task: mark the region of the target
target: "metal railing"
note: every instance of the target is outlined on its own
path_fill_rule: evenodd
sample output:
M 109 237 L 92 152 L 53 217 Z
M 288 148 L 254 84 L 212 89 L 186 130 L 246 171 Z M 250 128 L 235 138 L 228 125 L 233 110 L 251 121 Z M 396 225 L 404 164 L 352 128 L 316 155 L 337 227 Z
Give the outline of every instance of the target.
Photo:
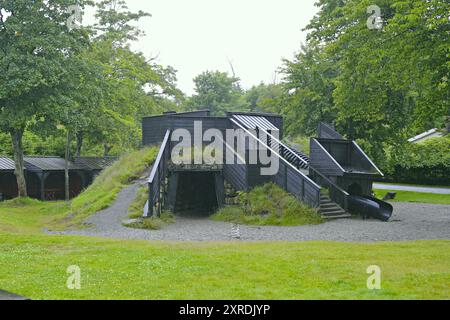
M 341 206 L 344 210 L 348 211 L 348 198 L 350 195 L 344 190 L 338 186 L 332 181 L 310 165 L 311 164 L 297 154 L 289 147 L 280 141 L 275 137 L 271 134 L 265 130 L 259 129 L 263 133 L 268 136 L 272 148 L 279 151 L 277 152 L 285 159 L 289 154 L 289 158 L 294 159 L 293 164 L 297 169 L 308 168 L 313 175 L 313 181 L 322 186 L 323 188 L 328 189 L 331 200 Z
M 318 207 L 320 204 L 320 193 L 321 187 L 290 162 L 286 160 L 284 156 L 280 152 L 280 147 L 287 148 L 284 144 L 264 130 L 260 130 L 267 134 L 270 141 L 264 142 L 257 136 L 234 119 L 231 119 L 231 122 L 244 131 L 248 135 L 264 147 L 275 154 L 285 165 L 285 172 L 281 172 L 283 183 L 277 182 L 278 185 L 287 191 L 293 194 L 302 201 L 313 207 Z M 289 190 L 288 181 L 290 176 L 298 179 L 302 187 L 297 190 Z M 300 158 L 297 154 L 296 156 L 301 163 L 307 163 L 305 160 Z M 313 195 L 309 197 L 308 193 Z M 274 145 L 275 149 L 270 146 Z
M 313 176 L 313 180 L 329 191 L 329 196 L 331 200 L 341 206 L 344 210 L 348 212 L 348 198 L 350 194 L 338 186 L 332 181 L 328 178 L 312 167 L 310 167 L 310 171 L 311 171 Z
M 148 209 L 144 217 L 151 217 L 155 215 L 159 217 L 163 211 L 166 194 L 166 182 L 168 170 L 168 163 L 170 156 L 170 140 L 171 132 L 169 129 L 166 133 L 161 147 L 156 160 L 154 164 L 148 181 L 149 187 L 149 194 Z

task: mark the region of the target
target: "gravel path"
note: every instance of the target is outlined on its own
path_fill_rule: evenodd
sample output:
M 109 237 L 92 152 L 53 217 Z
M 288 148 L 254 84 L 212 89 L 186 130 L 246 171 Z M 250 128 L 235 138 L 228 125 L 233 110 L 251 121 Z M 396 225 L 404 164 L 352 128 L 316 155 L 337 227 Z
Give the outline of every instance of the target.
M 288 227 L 260 227 L 240 226 L 238 230 L 229 223 L 215 222 L 208 219 L 183 218 L 178 217 L 176 223 L 165 227 L 163 230 L 154 231 L 129 229 L 122 226 L 122 221 L 127 219 L 127 210 L 139 188 L 139 183 L 122 190 L 113 206 L 93 216 L 86 221 L 94 226 L 89 229 L 52 234 L 76 235 L 124 239 L 162 241 L 232 241 L 239 232 L 241 241 L 298 241 L 317 240 L 351 242 L 403 241 L 410 240 L 421 240 L 450 239 L 450 206 L 425 204 L 399 203 L 394 204 L 395 210 L 394 215 L 390 222 L 386 223 L 374 220 L 348 219 L 331 221 L 318 226 Z

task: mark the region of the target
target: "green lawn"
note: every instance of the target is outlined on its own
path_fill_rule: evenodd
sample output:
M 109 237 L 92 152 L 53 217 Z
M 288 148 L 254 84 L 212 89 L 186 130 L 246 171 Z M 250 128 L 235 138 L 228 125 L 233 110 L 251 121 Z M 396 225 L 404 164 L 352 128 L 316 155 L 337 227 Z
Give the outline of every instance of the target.
M 112 240 L 77 237 L 42 235 L 42 228 L 50 223 L 66 209 L 64 203 L 44 203 L 28 200 L 21 202 L 5 203 L 0 205 L 0 288 L 36 299 L 446 299 L 450 298 L 450 241 L 428 241 L 393 243 L 358 244 L 322 242 L 286 243 L 174 243 Z M 366 270 L 371 264 L 382 267 L 383 287 L 382 291 L 369 291 L 366 287 Z M 80 266 L 82 274 L 82 288 L 79 292 L 66 289 L 67 268 L 72 265 Z
M 20 200 L 0 204 L 0 288 L 35 299 L 450 299 L 450 241 L 429 241 L 367 244 L 357 243 L 309 242 L 297 243 L 274 242 L 270 243 L 179 243 L 112 240 L 78 237 L 43 235 L 43 228 L 59 225 L 62 218 L 67 216 L 70 207 L 63 202 L 45 203 L 33 200 Z M 382 291 L 371 291 L 366 288 L 367 275 L 366 268 L 372 264 L 382 267 Z M 82 288 L 78 292 L 66 288 L 67 268 L 75 264 L 81 268 Z
M 0 288 L 36 299 L 448 299 L 450 295 L 450 241 L 365 244 L 352 244 L 321 242 L 283 243 L 158 243 L 105 240 L 89 238 L 35 235 L 0 234 Z M 369 265 L 379 265 L 382 270 L 382 291 L 371 291 L 366 288 L 367 277 L 366 270 Z M 67 275 L 66 270 L 71 264 L 81 267 L 81 290 L 73 291 L 66 288 Z
M 0 233 L 17 233 L 30 234 L 41 233 L 44 228 L 51 228 L 59 223 L 57 222 L 67 215 L 69 211 L 69 205 L 64 202 L 44 202 L 28 199 L 16 199 L 16 200 L 0 203 Z
M 390 201 L 397 202 L 413 202 L 418 203 L 439 204 L 450 205 L 450 195 L 439 194 L 427 193 L 421 193 L 405 191 L 397 191 L 393 190 L 397 195 L 395 200 Z M 390 191 L 388 190 L 375 190 L 376 196 L 381 199 Z

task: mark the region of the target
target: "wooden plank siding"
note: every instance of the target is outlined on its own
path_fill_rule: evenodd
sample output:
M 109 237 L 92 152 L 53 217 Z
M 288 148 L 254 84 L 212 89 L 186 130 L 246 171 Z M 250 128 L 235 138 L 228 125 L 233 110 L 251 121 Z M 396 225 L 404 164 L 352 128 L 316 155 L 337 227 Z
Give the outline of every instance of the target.
M 323 147 L 319 141 L 315 139 L 311 139 L 311 152 L 310 163 L 311 167 L 320 172 L 326 176 L 343 176 L 345 172 L 341 166 L 337 163 L 327 150 Z
M 164 115 L 162 116 L 144 118 L 142 122 L 142 132 L 143 142 L 142 142 L 144 146 L 151 146 L 160 144 L 163 140 L 166 132 L 169 128 L 168 117 Z
M 344 139 L 343 136 L 336 131 L 335 130 L 333 126 L 327 123 L 321 122 L 318 126 L 318 137 L 321 139 L 337 139 L 341 140 Z
M 203 128 L 202 130 L 203 134 L 210 129 L 219 129 L 224 135 L 226 130 L 231 127 L 228 118 L 210 117 L 193 113 L 188 115 L 170 114 L 161 116 L 144 118 L 142 124 L 143 145 L 146 146 L 156 145 L 161 143 L 167 130 L 185 129 L 189 131 L 194 138 L 194 128 L 195 122 L 201 122 Z
M 247 144 L 247 152 L 245 156 L 247 164 L 239 163 L 236 154 L 234 164 L 223 164 L 223 177 L 236 191 L 245 191 L 262 184 L 269 182 L 273 182 L 311 207 L 316 208 L 320 206 L 320 187 L 280 155 L 279 156 L 279 172 L 274 176 L 261 176 L 261 165 L 248 165 L 248 146 Z M 184 114 L 177 114 L 169 113 L 161 116 L 144 118 L 142 126 L 144 145 L 154 145 L 162 143 L 168 130 L 172 133 L 178 129 L 186 129 L 194 140 L 195 122 L 201 122 L 203 135 L 208 129 L 217 129 L 222 133 L 226 142 L 226 129 L 244 129 L 251 139 L 262 142 L 250 132 L 228 117 L 209 117 L 209 112 L 203 112 Z M 171 149 L 177 144 L 169 138 L 166 147 L 162 149 L 160 157 L 161 163 L 157 163 L 157 168 L 153 173 L 153 180 L 149 182 L 149 191 L 150 215 L 154 212 L 159 215 L 162 206 L 168 205 L 170 207 L 174 206 L 174 194 L 177 190 L 165 190 L 163 182 L 167 176 L 167 164 L 170 160 Z M 318 155 L 317 160 L 320 169 L 322 164 L 326 172 L 332 174 L 337 172 L 342 175 L 343 173 L 338 164 L 334 163 L 332 158 L 322 146 L 316 141 L 312 141 L 312 154 Z M 258 113 L 252 115 L 265 117 L 275 126 L 280 129 L 280 140 L 283 134 L 283 117 L 275 115 Z M 169 199 L 165 199 L 165 194 L 169 191 Z M 229 150 L 225 149 L 224 157 Z M 205 146 L 211 142 L 204 142 Z M 277 152 L 273 148 L 270 152 Z M 171 185 L 175 182 L 172 178 Z
M 225 180 L 232 185 L 232 187 L 238 191 L 246 191 L 249 189 L 248 178 L 247 166 L 244 164 L 236 164 L 234 165 L 224 165 L 224 169 L 223 171 Z
M 320 189 L 315 185 L 306 179 L 296 170 L 283 162 L 280 162 L 280 169 L 278 174 L 272 177 L 272 181 L 280 187 L 287 191 L 289 193 L 293 195 L 299 200 L 303 202 L 313 208 L 319 207 L 320 203 Z

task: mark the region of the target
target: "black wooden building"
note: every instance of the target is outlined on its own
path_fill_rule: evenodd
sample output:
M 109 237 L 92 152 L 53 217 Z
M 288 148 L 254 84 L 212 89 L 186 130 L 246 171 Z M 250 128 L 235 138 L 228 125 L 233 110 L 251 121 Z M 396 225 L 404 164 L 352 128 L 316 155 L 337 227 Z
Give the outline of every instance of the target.
M 59 157 L 24 157 L 24 172 L 27 185 L 27 192 L 29 197 L 42 200 L 63 200 L 65 197 L 65 160 Z M 69 168 L 70 196 L 73 198 L 80 194 L 83 190 L 91 184 L 98 173 L 112 164 L 116 159 L 111 157 L 103 158 L 89 158 L 78 158 L 74 161 L 69 162 Z M 15 165 L 12 159 L 5 157 L 0 157 L 0 200 L 8 200 L 17 197 L 18 193 L 17 183 L 15 175 Z
M 143 145 L 160 145 L 160 151 L 149 180 L 149 200 L 144 211 L 144 217 L 160 214 L 164 210 L 172 210 L 176 213 L 191 212 L 209 214 L 225 203 L 228 186 L 237 191 L 245 191 L 267 182 L 275 183 L 311 207 L 316 208 L 326 218 L 338 218 L 349 217 L 349 205 L 352 195 L 370 196 L 372 192 L 372 184 L 374 180 L 383 176 L 381 172 L 358 145 L 355 141 L 347 140 L 330 125 L 323 123 L 319 124 L 317 137 L 311 140 L 311 155 L 308 156 L 285 143 L 283 139 L 284 133 L 283 119 L 280 115 L 260 113 L 228 113 L 223 117 L 213 117 L 207 110 L 187 113 L 171 112 L 158 116 L 144 118 L 142 125 Z M 234 149 L 234 140 L 231 146 L 228 141 L 222 140 L 224 149 L 232 149 L 238 161 L 232 164 L 225 162 L 220 166 L 208 165 L 174 165 L 170 160 L 175 141 L 173 134 L 176 129 L 186 129 L 191 135 L 195 135 L 194 126 L 201 122 L 201 135 L 211 129 L 220 130 L 225 138 L 229 129 L 237 129 L 248 138 L 265 147 L 279 162 L 279 169 L 275 175 L 261 175 L 262 163 L 251 164 L 248 157 L 251 150 L 251 144 L 247 143 L 244 155 Z

